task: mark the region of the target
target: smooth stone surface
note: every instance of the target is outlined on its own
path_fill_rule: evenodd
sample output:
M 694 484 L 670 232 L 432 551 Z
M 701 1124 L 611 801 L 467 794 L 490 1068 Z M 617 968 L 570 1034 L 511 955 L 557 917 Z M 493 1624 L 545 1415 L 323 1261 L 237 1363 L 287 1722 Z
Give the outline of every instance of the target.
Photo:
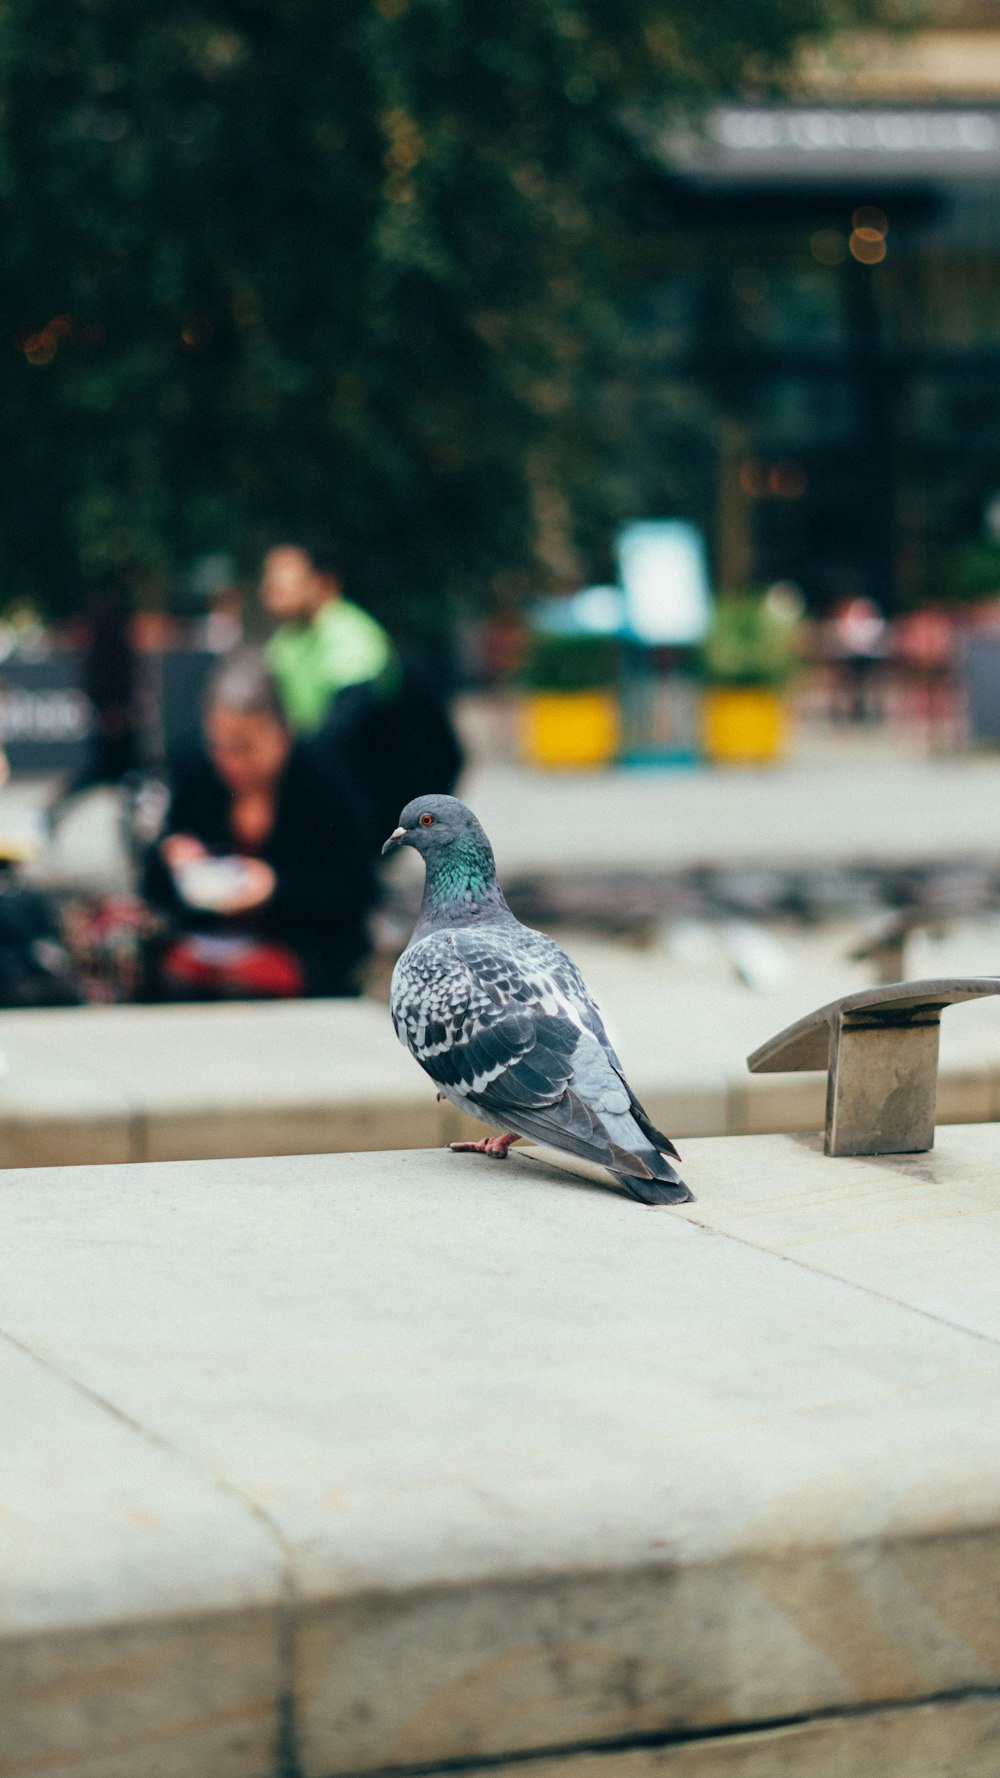
M 532 1778 L 774 1778 L 938 1778 L 996 1778 L 1000 1727 L 1000 1700 L 974 1699 L 955 1703 L 917 1706 L 719 1738 L 711 1737 L 681 1745 L 627 1749 L 532 1761 Z M 524 1764 L 494 1766 L 496 1778 L 523 1778 Z
M 0 1083 L 0 1163 L 7 1165 L 58 1164 L 109 1160 L 182 1159 L 278 1152 L 348 1151 L 444 1141 L 441 1118 L 430 1086 L 395 1041 L 386 1009 L 368 1002 L 304 1002 L 190 1007 L 89 1007 L 0 1014 L 0 1044 L 10 1069 Z
M 466 1760 L 925 1699 L 1000 1683 L 1000 1291 L 1000 1131 L 988 1126 L 942 1131 L 933 1157 L 829 1162 L 800 1138 L 691 1142 L 684 1169 L 699 1197 L 684 1213 L 650 1210 L 526 1156 L 499 1163 L 426 1151 L 10 1173 L 0 1178 L 5 1265 L 0 1326 L 18 1361 L 0 1380 L 0 1419 L 9 1426 L 8 1395 L 27 1419 L 0 1447 L 0 1630 L 19 1663 L 0 1663 L 3 1778 L 50 1767 L 64 1778 L 98 1778 L 92 1745 L 113 1749 L 100 1772 L 179 1778 L 265 1771 L 285 1699 L 303 1778 L 396 1765 Z
M 820 1138 L 796 1138 L 794 1177 L 790 1178 L 788 1139 L 766 1137 L 754 1142 L 697 1143 L 697 1168 L 710 1170 L 713 1186 L 697 1205 L 681 1207 L 680 1214 L 722 1233 L 895 1300 L 919 1312 L 1000 1342 L 1000 1129 L 993 1124 L 981 1128 L 939 1127 L 934 1150 L 925 1155 L 844 1158 L 832 1163 L 822 1154 Z
M 82 1778 L 182 1778 L 209 1771 L 213 1778 L 252 1778 L 273 1772 L 284 1664 L 282 1646 L 285 1579 L 280 1547 L 262 1517 L 222 1482 L 165 1441 L 157 1427 L 143 1427 L 81 1384 L 70 1352 L 65 1372 L 52 1340 L 36 1351 L 12 1334 L 10 1315 L 4 1315 L 0 1349 L 0 1775 L 43 1772 Z M 21 1288 L 47 1295 L 45 1253 L 38 1253 Z M 84 1252 L 89 1232 L 78 1224 L 63 1237 Z

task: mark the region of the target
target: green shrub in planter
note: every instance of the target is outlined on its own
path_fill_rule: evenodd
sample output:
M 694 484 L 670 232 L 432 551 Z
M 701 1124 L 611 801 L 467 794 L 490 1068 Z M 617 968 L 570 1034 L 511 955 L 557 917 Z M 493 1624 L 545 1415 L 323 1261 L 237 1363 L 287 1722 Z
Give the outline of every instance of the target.
M 608 689 L 616 685 L 619 671 L 618 646 L 614 639 L 606 636 L 568 635 L 542 631 L 533 633 L 528 657 L 519 677 L 520 686 L 529 691 L 568 692 Z
M 702 653 L 702 664 L 705 678 L 710 684 L 734 687 L 764 687 L 777 691 L 783 690 L 795 675 L 799 664 L 797 650 L 798 620 L 794 613 L 784 610 L 773 596 L 746 593 L 724 596 L 718 604 L 711 629 Z

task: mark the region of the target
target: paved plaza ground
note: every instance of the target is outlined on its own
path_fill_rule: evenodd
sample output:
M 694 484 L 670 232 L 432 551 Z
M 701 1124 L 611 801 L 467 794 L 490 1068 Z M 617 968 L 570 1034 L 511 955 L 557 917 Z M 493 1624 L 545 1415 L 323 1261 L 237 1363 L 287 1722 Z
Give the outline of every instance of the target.
M 1000 754 L 953 753 L 933 755 L 914 733 L 802 727 L 788 762 L 769 769 L 670 768 L 576 773 L 539 772 L 512 759 L 509 714 L 475 701 L 462 711 L 470 762 L 459 791 L 480 816 L 492 837 L 501 875 L 527 871 L 607 870 L 674 871 L 700 864 L 914 863 L 992 858 L 1000 848 Z M 116 799 L 100 791 L 71 811 L 39 875 L 50 881 L 124 882 Z M 52 794 L 52 786 L 36 780 L 13 784 L 3 795 L 12 803 L 38 806 Z M 419 874 L 419 861 L 406 857 L 400 865 Z
M 801 730 L 788 763 L 768 769 L 747 770 L 714 768 L 614 770 L 602 773 L 554 775 L 487 760 L 473 763 L 462 790 L 491 833 L 501 868 L 508 870 L 603 865 L 673 870 L 700 863 L 902 862 L 991 856 L 1000 846 L 1000 754 L 929 755 L 916 738 L 875 731 Z

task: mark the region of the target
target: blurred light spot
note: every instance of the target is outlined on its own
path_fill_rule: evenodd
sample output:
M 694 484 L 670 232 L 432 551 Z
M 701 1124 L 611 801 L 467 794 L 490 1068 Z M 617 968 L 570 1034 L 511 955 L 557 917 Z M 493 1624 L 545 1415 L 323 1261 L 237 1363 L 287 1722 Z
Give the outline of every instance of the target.
M 402 107 L 397 107 L 383 115 L 381 122 L 388 141 L 383 160 L 388 176 L 383 186 L 383 192 L 389 203 L 406 204 L 415 201 L 416 189 L 410 176 L 422 158 L 425 146 L 423 138 L 415 119 Z
M 735 268 L 731 277 L 731 288 L 740 301 L 752 304 L 761 303 L 768 295 L 768 282 L 766 277 L 758 268 L 748 265 L 742 265 Z
M 810 251 L 814 259 L 821 265 L 832 266 L 842 263 L 847 254 L 847 244 L 842 234 L 832 229 L 822 229 L 815 232 L 810 238 Z
M 884 237 L 888 231 L 888 222 L 884 212 L 879 208 L 872 206 L 861 206 L 854 211 L 852 218 L 852 226 L 855 231 L 865 232 L 871 230 L 875 235 Z
M 781 581 L 773 584 L 768 590 L 764 602 L 769 612 L 780 621 L 790 624 L 798 623 L 805 616 L 806 606 L 802 592 L 796 583 L 789 581 Z
M 784 460 L 772 465 L 767 480 L 769 491 L 779 498 L 798 499 L 806 492 L 806 476 L 802 465 L 792 460 Z
M 100 112 L 93 118 L 92 133 L 98 140 L 110 145 L 120 141 L 129 130 L 129 120 L 123 112 Z
M 196 352 L 206 349 L 210 344 L 214 336 L 214 329 L 210 321 L 204 318 L 196 318 L 183 326 L 180 335 L 181 341 L 188 350 Z
M 988 499 L 984 511 L 984 526 L 991 541 L 995 543 L 1000 542 L 1000 492 L 996 492 Z
M 873 229 L 866 228 L 855 229 L 850 238 L 849 247 L 852 256 L 859 262 L 866 265 L 876 265 L 885 259 L 887 251 L 885 238 Z
M 419 151 L 415 141 L 411 139 L 396 141 L 384 154 L 383 163 L 389 172 L 408 173 L 418 164 L 420 157 Z
M 24 347 L 24 352 L 27 362 L 34 366 L 43 366 L 51 362 L 55 358 L 58 348 L 57 339 L 45 332 L 30 336 Z
M 768 470 L 766 464 L 752 458 L 742 463 L 739 472 L 739 484 L 744 493 L 751 497 L 761 497 L 768 492 Z
M 49 364 L 56 356 L 60 342 L 73 331 L 73 318 L 65 314 L 55 316 L 43 329 L 29 335 L 18 343 L 17 349 L 23 352 L 28 363 L 34 366 L 43 366 Z
M 210 69 L 227 69 L 239 60 L 244 50 L 244 41 L 237 32 L 230 30 L 218 30 L 211 33 L 202 49 L 202 61 Z

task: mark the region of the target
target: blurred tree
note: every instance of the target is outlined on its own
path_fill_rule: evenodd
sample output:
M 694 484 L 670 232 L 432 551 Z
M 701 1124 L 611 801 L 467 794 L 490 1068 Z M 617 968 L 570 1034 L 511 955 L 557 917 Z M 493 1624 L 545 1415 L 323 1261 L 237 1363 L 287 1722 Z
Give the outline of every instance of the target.
M 367 567 L 369 597 L 439 616 L 454 596 L 500 597 L 596 563 L 615 517 L 663 501 L 664 439 L 701 439 L 698 415 L 674 411 L 651 394 L 634 299 L 642 284 L 641 223 L 655 183 L 626 124 L 628 107 L 680 105 L 776 79 L 801 38 L 870 11 L 872 0 L 448 0 L 6 0 L 0 13 L 0 403 L 0 588 L 56 609 L 75 603 L 81 577 L 126 559 L 161 584 L 199 549 L 232 547 L 246 562 L 267 538 L 322 529 Z

